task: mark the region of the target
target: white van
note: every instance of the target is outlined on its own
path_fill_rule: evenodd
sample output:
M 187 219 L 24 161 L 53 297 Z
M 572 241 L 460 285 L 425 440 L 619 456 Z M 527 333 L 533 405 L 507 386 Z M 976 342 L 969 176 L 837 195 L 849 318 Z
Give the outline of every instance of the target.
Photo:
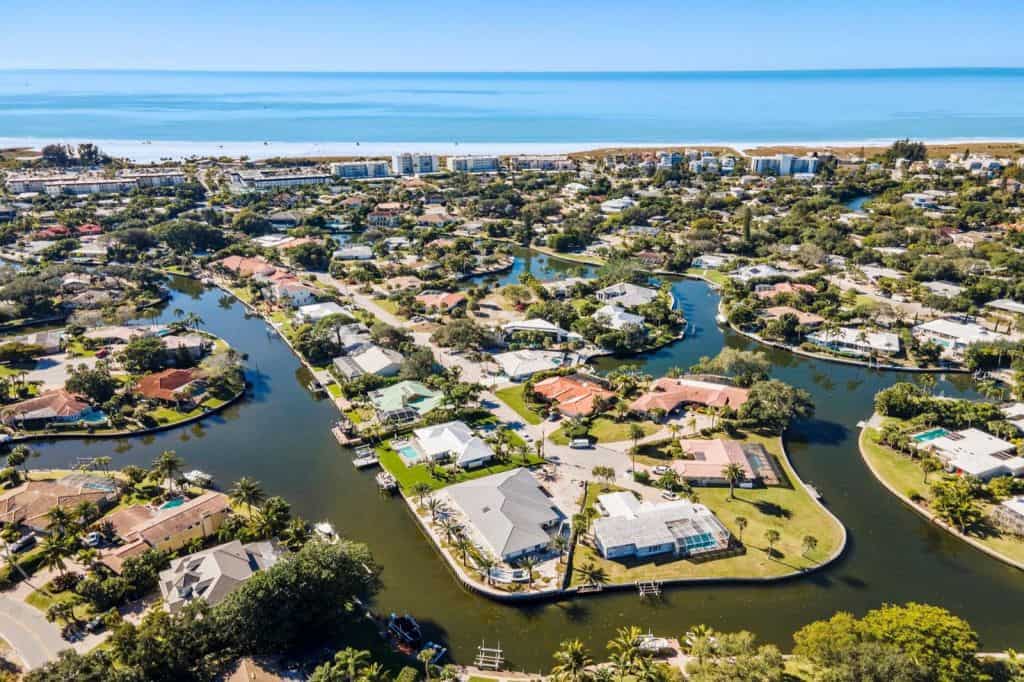
M 593 446 L 589 438 L 572 438 L 569 444 L 569 447 L 575 449 L 587 449 Z

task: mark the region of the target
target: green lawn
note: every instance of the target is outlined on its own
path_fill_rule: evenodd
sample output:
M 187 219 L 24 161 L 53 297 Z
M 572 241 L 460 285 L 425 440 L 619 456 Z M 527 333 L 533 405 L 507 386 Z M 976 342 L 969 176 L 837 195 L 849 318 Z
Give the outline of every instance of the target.
M 724 286 L 729 279 L 727 275 L 717 270 L 708 270 L 697 268 L 689 268 L 685 274 L 699 276 L 705 278 L 714 284 L 720 287 Z
M 499 473 L 523 466 L 533 466 L 544 461 L 531 452 L 525 459 L 517 456 L 506 462 L 468 471 L 459 472 L 450 478 L 441 479 L 433 477 L 425 464 L 418 464 L 411 466 L 406 466 L 401 456 L 388 446 L 378 446 L 376 450 L 383 468 L 394 476 L 403 490 L 408 492 L 419 483 L 425 483 L 432 489 L 439 489 L 460 482 Z
M 71 601 L 77 596 L 73 591 L 65 591 L 52 594 L 39 590 L 34 590 L 25 600 L 26 603 L 34 607 L 45 614 L 49 607 L 55 603 Z M 86 620 L 93 615 L 91 605 L 84 602 L 75 606 L 74 611 L 76 617 L 81 620 Z
M 188 412 L 181 412 L 172 408 L 164 406 L 159 407 L 149 413 L 156 420 L 159 424 L 164 425 L 176 423 L 188 419 L 196 417 L 210 410 L 214 409 L 223 405 L 225 401 L 211 396 L 207 398 L 195 408 Z
M 596 417 L 591 423 L 589 435 L 598 442 L 603 443 L 625 441 L 630 440 L 629 430 L 630 424 L 638 424 L 644 432 L 645 437 L 657 433 L 661 427 L 651 421 L 635 422 L 637 421 L 618 422 L 605 417 Z M 560 427 L 549 436 L 552 442 L 559 445 L 567 445 L 569 441 L 563 427 Z
M 698 563 L 666 557 L 643 561 L 615 561 L 603 559 L 593 548 L 581 543 L 577 544 L 574 559 L 575 567 L 591 561 L 605 569 L 611 583 L 630 583 L 636 580 L 661 580 L 687 578 L 755 578 L 774 577 L 815 566 L 831 555 L 840 545 L 843 530 L 813 499 L 802 486 L 792 487 L 788 485 L 757 489 L 737 489 L 735 499 L 730 499 L 728 487 L 695 488 L 699 501 L 713 511 L 719 519 L 737 538 L 741 537 L 746 547 L 745 554 Z M 739 439 L 760 443 L 777 459 L 785 481 L 793 481 L 792 470 L 781 457 L 780 439 L 748 434 Z M 765 534 L 768 529 L 777 530 L 782 538 L 774 545 L 774 557 L 768 557 Z M 809 535 L 817 538 L 817 546 L 805 556 L 802 547 L 804 537 Z M 740 537 L 736 517 L 744 517 L 748 524 Z M 573 575 L 573 585 L 581 582 L 578 576 Z
M 867 428 L 860 441 L 862 455 L 868 460 L 878 476 L 906 497 L 911 497 L 915 493 L 923 497 L 923 504 L 927 506 L 932 496 L 929 484 L 925 484 L 923 471 L 916 460 L 879 443 L 880 430 Z M 971 535 L 971 539 L 976 541 L 1014 561 L 1024 562 L 1024 539 L 999 533 L 996 528 L 989 528 L 990 534 L 982 535 Z M 993 505 L 985 501 L 981 501 L 982 512 L 988 515 Z M 937 480 L 940 474 L 933 473 L 928 480 L 932 481 Z
M 398 317 L 405 317 L 400 315 L 398 305 L 395 301 L 385 298 L 377 298 L 372 301 L 382 309 Z
M 504 402 L 520 416 L 527 423 L 533 425 L 539 424 L 542 420 L 541 416 L 527 406 L 524 393 L 525 389 L 525 383 L 520 385 L 504 388 L 495 392 L 496 396 Z

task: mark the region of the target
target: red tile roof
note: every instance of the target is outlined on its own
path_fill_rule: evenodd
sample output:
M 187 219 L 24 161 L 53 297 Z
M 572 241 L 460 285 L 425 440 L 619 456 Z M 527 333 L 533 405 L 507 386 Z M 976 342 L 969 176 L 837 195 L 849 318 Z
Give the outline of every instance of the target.
M 761 299 L 767 299 L 774 298 L 780 295 L 789 293 L 796 294 L 802 292 L 812 293 L 816 291 L 815 287 L 807 284 L 786 282 L 779 282 L 769 287 L 759 288 L 754 294 Z
M 616 395 L 597 382 L 576 376 L 552 376 L 537 382 L 533 387 L 534 392 L 556 403 L 558 411 L 568 416 L 585 416 L 593 413 L 598 398 L 611 399 Z
M 723 384 L 701 381 L 664 377 L 654 382 L 649 391 L 635 400 L 629 408 L 637 412 L 649 412 L 658 408 L 668 413 L 684 404 L 699 404 L 712 407 L 726 407 L 737 408 L 747 401 L 749 390 Z
M 232 255 L 217 262 L 223 268 L 242 276 L 251 276 L 255 274 L 261 274 L 268 275 L 273 274 L 277 269 L 262 258 L 256 257 L 256 258 Z
M 415 300 L 419 302 L 428 308 L 436 308 L 440 310 L 450 310 L 465 301 L 467 297 L 463 292 L 453 292 L 451 293 L 426 293 L 416 296 Z
M 20 418 L 31 419 L 38 419 L 74 417 L 88 410 L 91 406 L 79 396 L 60 388 L 43 393 L 38 396 L 4 407 L 2 413 L 4 422 L 8 423 Z
M 137 393 L 147 398 L 170 401 L 174 401 L 180 397 L 177 391 L 195 380 L 195 372 L 191 369 L 167 369 L 160 372 L 148 375 L 140 379 L 136 388 Z

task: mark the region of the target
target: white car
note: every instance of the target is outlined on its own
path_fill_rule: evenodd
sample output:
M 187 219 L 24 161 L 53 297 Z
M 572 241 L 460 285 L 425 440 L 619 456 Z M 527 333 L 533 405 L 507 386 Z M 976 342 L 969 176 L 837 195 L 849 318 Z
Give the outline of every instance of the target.
M 674 501 L 679 499 L 679 495 L 672 491 L 667 490 L 661 493 L 662 498 L 670 501 Z
M 660 476 L 665 474 L 672 470 L 671 468 L 665 465 L 658 465 L 653 468 L 653 473 Z

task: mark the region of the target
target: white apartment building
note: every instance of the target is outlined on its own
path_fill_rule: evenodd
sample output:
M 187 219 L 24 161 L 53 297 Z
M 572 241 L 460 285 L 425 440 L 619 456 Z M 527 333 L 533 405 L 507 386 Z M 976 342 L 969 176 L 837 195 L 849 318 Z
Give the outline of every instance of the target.
M 411 153 L 400 153 L 392 156 L 392 168 L 395 175 L 402 176 L 409 176 L 422 174 L 435 173 L 441 170 L 438 156 L 429 154 Z
M 447 159 L 448 169 L 452 172 L 477 173 L 498 172 L 501 167 L 499 156 L 454 156 Z
M 811 156 L 796 157 L 790 154 L 778 154 L 774 156 L 756 156 L 750 158 L 750 172 L 757 174 L 774 174 L 778 176 L 787 176 L 800 173 L 816 173 L 820 167 L 821 159 Z
M 511 160 L 512 166 L 518 170 L 561 171 L 570 171 L 575 169 L 575 163 L 569 158 L 565 156 L 537 155 L 523 155 L 515 157 Z
M 334 163 L 330 166 L 332 174 L 337 177 L 344 179 L 369 179 L 386 178 L 392 176 L 390 164 L 385 160 L 367 160 L 369 161 L 346 162 Z
M 332 175 L 311 171 L 288 171 L 274 172 L 259 170 L 239 170 L 232 173 L 231 178 L 233 182 L 246 188 L 259 191 L 309 185 L 326 184 L 332 181 Z

